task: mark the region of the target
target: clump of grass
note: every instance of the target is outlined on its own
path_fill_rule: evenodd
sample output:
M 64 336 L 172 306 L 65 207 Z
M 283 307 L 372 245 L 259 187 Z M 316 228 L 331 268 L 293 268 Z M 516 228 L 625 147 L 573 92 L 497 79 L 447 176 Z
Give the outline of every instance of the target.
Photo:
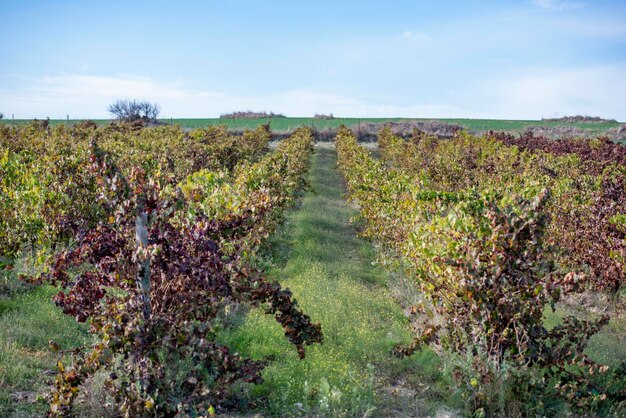
M 33 276 L 39 275 L 43 268 L 43 260 L 47 257 L 47 253 L 38 254 L 33 250 L 24 250 L 12 257 L 0 256 L 0 299 L 9 297 L 21 291 L 28 289 L 28 285 L 20 279 L 20 275 Z
M 64 350 L 84 345 L 88 340 L 86 326 L 77 324 L 74 319 L 65 315 L 52 303 L 51 299 L 57 290 L 49 286 L 42 286 L 33 289 L 17 293 L 10 298 L 0 299 L 0 416 L 43 416 L 48 407 L 43 397 L 48 391 L 47 383 L 52 380 L 53 371 L 56 371 L 56 356 L 48 347 L 50 339 L 60 343 Z

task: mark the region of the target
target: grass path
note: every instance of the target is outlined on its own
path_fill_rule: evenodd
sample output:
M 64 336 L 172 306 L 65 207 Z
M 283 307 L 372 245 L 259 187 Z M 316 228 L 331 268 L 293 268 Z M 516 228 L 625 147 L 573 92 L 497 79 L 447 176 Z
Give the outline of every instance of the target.
M 408 325 L 401 309 L 385 288 L 385 272 L 372 265 L 374 251 L 370 244 L 357 236 L 356 228 L 349 221 L 357 212 L 349 207 L 343 196 L 343 181 L 336 167 L 336 153 L 334 149 L 318 148 L 314 156 L 310 178 L 312 190 L 307 193 L 300 207 L 289 214 L 284 230 L 276 239 L 275 251 L 283 263 L 269 272 L 272 277 L 291 289 L 303 310 L 323 326 L 324 344 L 308 347 L 306 360 L 298 360 L 295 350 L 287 343 L 276 321 L 260 312 L 254 312 L 246 318 L 242 326 L 225 337 L 242 353 L 258 358 L 269 356 L 275 359 L 264 371 L 265 383 L 253 388 L 253 395 L 267 401 L 259 407 L 264 415 L 282 415 L 367 416 L 394 415 L 403 410 L 402 416 L 415 415 L 415 392 L 409 393 L 410 402 L 400 399 L 407 390 L 394 384 L 394 377 L 408 374 L 419 376 L 420 372 L 436 373 L 432 355 L 426 353 L 402 360 L 392 357 L 391 350 L 397 343 L 409 341 Z
M 271 252 L 277 265 L 268 272 L 270 276 L 292 290 L 301 307 L 314 321 L 322 324 L 324 343 L 307 348 L 307 359 L 300 361 L 295 350 L 284 337 L 282 329 L 275 320 L 259 311 L 253 311 L 243 319 L 241 326 L 222 335 L 241 353 L 260 359 L 268 357 L 274 359 L 264 371 L 265 383 L 249 387 L 251 400 L 262 416 L 430 416 L 450 400 L 434 354 L 425 350 L 407 359 L 399 359 L 390 355 L 394 345 L 410 340 L 407 320 L 386 286 L 388 273 L 372 264 L 376 254 L 370 243 L 358 237 L 356 228 L 349 219 L 357 213 L 345 200 L 343 180 L 336 168 L 336 151 L 330 147 L 317 147 L 309 177 L 311 188 L 304 197 L 300 206 L 288 213 L 285 226 L 272 239 Z M 88 337 L 84 328 L 49 302 L 56 289 L 44 285 L 13 298 L 0 300 L 0 416 L 43 416 L 47 407 L 42 400 L 33 403 L 35 395 L 46 393 L 47 371 L 54 368 L 55 357 L 47 348 L 49 339 L 54 338 L 66 348 L 81 345 Z M 15 394 L 25 397 L 17 402 Z

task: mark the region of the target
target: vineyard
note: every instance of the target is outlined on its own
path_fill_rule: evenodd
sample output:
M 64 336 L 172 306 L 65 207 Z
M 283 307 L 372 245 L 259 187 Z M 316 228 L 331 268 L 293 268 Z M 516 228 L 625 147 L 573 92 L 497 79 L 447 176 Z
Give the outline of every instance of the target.
M 379 135 L 380 161 L 359 145 L 352 133 L 344 129 L 336 138 L 340 166 L 348 184 L 350 198 L 357 202 L 365 224 L 363 233 L 384 245 L 387 256 L 398 261 L 416 283 L 422 298 L 410 311 L 415 317 L 413 343 L 396 347 L 398 355 L 409 355 L 429 344 L 451 353 L 456 380 L 463 385 L 474 412 L 483 415 L 555 415 L 554 400 L 560 398 L 576 413 L 611 414 L 624 400 L 626 385 L 626 364 L 613 369 L 593 361 L 584 353 L 589 338 L 609 322 L 607 314 L 595 320 L 580 320 L 572 315 L 550 330 L 544 326 L 545 312 L 570 293 L 590 289 L 616 296 L 623 284 L 626 249 L 624 215 L 624 168 L 621 146 L 600 140 L 586 146 L 575 142 L 558 144 L 541 138 L 490 135 L 480 138 L 462 134 L 446 141 L 418 132 L 407 142 L 384 129 Z
M 619 416 L 626 413 L 626 339 L 623 296 L 626 273 L 626 150 L 607 139 L 552 140 L 540 136 L 497 133 L 475 136 L 459 131 L 447 140 L 416 130 L 411 138 L 399 137 L 386 127 L 379 131 L 375 152 L 359 143 L 354 132 L 341 126 L 333 144 L 314 147 L 314 131 L 302 126 L 276 145 L 268 124 L 236 134 L 221 125 L 187 131 L 175 126 L 144 127 L 133 123 L 57 125 L 40 122 L 16 126 L 0 125 L 0 416 L 230 416 L 234 414 L 272 416 Z

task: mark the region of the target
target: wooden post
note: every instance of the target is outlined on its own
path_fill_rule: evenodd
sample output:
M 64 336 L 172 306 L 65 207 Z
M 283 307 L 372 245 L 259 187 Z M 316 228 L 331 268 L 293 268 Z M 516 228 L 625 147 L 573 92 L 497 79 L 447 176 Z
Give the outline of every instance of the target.
M 148 252 L 148 218 L 147 214 L 144 210 L 144 203 L 142 197 L 137 205 L 136 228 L 136 238 L 138 257 L 137 283 L 143 299 L 143 307 L 144 319 L 148 321 L 151 315 L 150 284 L 150 258 Z M 145 260 L 141 261 L 144 256 Z

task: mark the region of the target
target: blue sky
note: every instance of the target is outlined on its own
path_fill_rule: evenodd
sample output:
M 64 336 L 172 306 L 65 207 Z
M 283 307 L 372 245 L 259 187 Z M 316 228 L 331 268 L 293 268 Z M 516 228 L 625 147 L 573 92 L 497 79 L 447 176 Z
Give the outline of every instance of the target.
M 2 44 L 0 66 L 0 113 L 18 118 L 48 117 L 107 118 L 107 105 L 118 98 L 138 98 L 160 103 L 163 117 L 214 117 L 226 112 L 247 109 L 280 112 L 290 116 L 310 116 L 317 112 L 356 117 L 456 117 L 530 119 L 577 114 L 597 115 L 626 121 L 626 1 L 523 0 L 513 1 L 294 1 L 209 0 L 205 1 L 0 1 L 0 37 Z

